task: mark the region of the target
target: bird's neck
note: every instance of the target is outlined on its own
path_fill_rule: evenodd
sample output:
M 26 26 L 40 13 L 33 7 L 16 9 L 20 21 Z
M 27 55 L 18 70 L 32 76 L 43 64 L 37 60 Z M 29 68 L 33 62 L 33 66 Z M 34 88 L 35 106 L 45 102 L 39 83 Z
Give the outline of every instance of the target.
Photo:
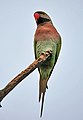
M 46 22 L 48 21 L 41 23 L 37 25 L 37 27 L 42 26 L 49 24 L 53 25 L 52 22 L 53 21 L 50 21 Z

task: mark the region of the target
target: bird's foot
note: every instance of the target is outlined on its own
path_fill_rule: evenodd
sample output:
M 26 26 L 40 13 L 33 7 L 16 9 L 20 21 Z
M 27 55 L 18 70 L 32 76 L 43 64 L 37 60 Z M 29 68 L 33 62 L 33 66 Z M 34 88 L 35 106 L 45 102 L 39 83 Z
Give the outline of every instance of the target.
M 46 51 L 48 56 L 48 52 L 49 53 L 51 57 L 52 53 L 52 50 L 48 50 Z

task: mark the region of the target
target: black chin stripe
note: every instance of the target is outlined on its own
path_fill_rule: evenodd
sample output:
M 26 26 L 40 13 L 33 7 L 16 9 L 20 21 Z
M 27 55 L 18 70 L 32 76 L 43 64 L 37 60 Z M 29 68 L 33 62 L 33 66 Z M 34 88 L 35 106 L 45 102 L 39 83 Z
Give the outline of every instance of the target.
M 37 22 L 37 26 L 38 25 L 42 23 L 52 21 L 49 19 L 40 17 Z

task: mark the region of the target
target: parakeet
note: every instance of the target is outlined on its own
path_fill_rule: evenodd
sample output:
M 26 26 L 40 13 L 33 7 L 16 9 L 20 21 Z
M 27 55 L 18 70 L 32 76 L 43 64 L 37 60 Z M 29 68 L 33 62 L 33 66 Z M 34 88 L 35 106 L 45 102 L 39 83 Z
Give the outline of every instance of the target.
M 52 54 L 43 64 L 42 63 L 40 67 L 38 67 L 39 75 L 40 73 L 39 88 L 39 103 L 40 101 L 42 96 L 42 99 L 41 110 L 40 117 L 42 117 L 43 108 L 44 100 L 46 89 L 47 88 L 48 88 L 47 84 L 52 72 L 55 65 L 57 61 L 61 47 L 61 38 L 55 27 L 54 27 L 51 19 L 45 12 L 41 11 L 38 11 L 34 13 L 34 17 L 37 24 L 37 28 L 34 36 L 34 45 L 35 59 L 37 59 L 40 55 L 46 51 L 51 51 L 52 53 Z

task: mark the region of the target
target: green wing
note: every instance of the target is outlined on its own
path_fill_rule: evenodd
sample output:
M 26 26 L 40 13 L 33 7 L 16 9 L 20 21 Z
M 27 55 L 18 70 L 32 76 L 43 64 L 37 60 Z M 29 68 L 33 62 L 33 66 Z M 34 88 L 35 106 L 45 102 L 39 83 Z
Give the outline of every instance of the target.
M 52 68 L 49 76 L 49 78 L 51 74 L 56 63 L 59 56 L 59 55 L 61 48 L 61 37 L 59 35 L 59 41 L 58 39 L 56 51 L 55 58 L 54 66 Z
M 41 65 L 41 70 L 42 68 L 44 72 L 44 68 L 47 69 L 44 67 L 49 66 L 49 70 L 50 68 L 49 72 L 50 72 L 49 78 L 55 65 L 57 61 L 61 47 L 61 40 L 60 36 L 58 40 L 54 39 L 44 40 L 46 41 L 41 40 L 43 41 L 37 41 L 37 43 L 35 39 L 34 42 L 34 46 L 35 58 L 37 59 L 41 54 L 42 53 L 46 51 L 51 50 L 53 52 L 52 55 L 51 59 L 46 61 L 43 65 Z M 39 68 L 40 69 L 39 67 L 38 71 L 39 69 L 39 73 L 40 72 Z
M 55 40 L 55 39 L 46 40 L 44 41 L 42 40 L 42 41 L 36 41 L 36 40 L 34 40 L 34 53 L 35 53 L 35 59 L 37 59 L 41 55 L 42 52 L 45 52 L 45 51 L 50 49 L 53 50 L 54 54 L 55 54 L 55 64 L 57 61 L 61 47 L 61 37 L 59 36 L 59 39 L 58 40 Z M 55 44 L 55 46 L 53 44 Z M 54 43 L 53 42 L 54 42 Z M 54 48 L 55 47 L 55 48 Z

